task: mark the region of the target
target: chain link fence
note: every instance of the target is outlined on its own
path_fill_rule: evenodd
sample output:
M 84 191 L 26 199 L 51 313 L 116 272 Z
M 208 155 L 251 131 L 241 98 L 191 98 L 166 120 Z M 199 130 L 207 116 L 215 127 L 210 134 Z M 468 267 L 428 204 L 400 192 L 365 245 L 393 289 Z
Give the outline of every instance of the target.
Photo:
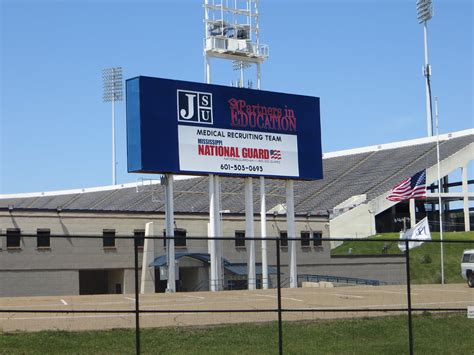
M 474 249 L 474 239 L 427 240 L 422 247 L 410 249 L 410 240 L 376 238 L 364 239 L 305 238 L 265 238 L 268 266 L 263 265 L 262 238 L 222 237 L 175 236 L 176 278 L 176 293 L 168 292 L 166 245 L 169 238 L 162 236 L 145 236 L 142 232 L 131 235 L 117 235 L 104 231 L 104 235 L 50 235 L 39 233 L 32 235 L 1 235 L 5 241 L 0 256 L 0 328 L 2 332 L 49 330 L 75 331 L 124 328 L 136 331 L 125 336 L 131 352 L 141 353 L 141 333 L 144 328 L 168 327 L 193 327 L 232 324 L 275 322 L 273 352 L 283 353 L 292 341 L 290 325 L 296 322 L 316 322 L 328 320 L 364 320 L 393 315 L 403 318 L 407 353 L 422 352 L 422 348 L 417 346 L 417 339 L 435 337 L 422 331 L 425 318 L 438 314 L 455 313 L 466 314 L 468 307 L 474 305 L 474 292 L 462 277 L 460 264 L 464 250 Z M 220 254 L 218 292 L 209 292 L 211 279 L 209 241 L 219 240 Z M 343 336 L 357 342 L 364 338 L 363 327 L 357 322 Z M 256 248 L 255 280 L 249 279 L 249 248 Z M 291 288 L 292 248 L 296 248 L 297 288 Z M 149 241 L 153 241 L 151 261 L 144 256 L 150 250 Z M 332 242 L 344 242 L 339 247 L 330 249 Z M 441 250 L 443 244 L 443 265 Z

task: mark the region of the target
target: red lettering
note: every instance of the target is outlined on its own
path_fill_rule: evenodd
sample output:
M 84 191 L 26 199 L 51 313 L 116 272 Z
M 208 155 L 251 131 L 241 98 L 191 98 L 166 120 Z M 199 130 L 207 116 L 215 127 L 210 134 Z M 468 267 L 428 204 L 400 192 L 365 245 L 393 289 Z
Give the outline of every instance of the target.
M 246 101 L 234 99 L 228 100 L 230 112 L 230 123 L 231 127 L 244 127 L 257 128 L 264 130 L 278 130 L 296 132 L 297 128 L 297 124 L 295 114 L 293 109 L 285 108 L 271 107 L 256 105 L 248 105 Z

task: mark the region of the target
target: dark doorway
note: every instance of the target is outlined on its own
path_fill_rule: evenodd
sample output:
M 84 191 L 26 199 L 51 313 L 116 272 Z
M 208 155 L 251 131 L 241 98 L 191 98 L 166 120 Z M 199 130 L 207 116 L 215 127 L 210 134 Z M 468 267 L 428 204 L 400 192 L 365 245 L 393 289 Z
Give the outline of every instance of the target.
M 107 287 L 108 283 L 107 272 L 106 270 L 84 270 L 79 272 L 79 294 L 81 295 L 104 294 L 108 293 Z
M 167 285 L 167 280 L 160 280 L 160 270 L 158 266 L 156 269 L 155 267 L 155 292 L 158 293 L 163 293 L 166 291 Z
M 178 282 L 179 288 L 180 286 L 180 291 L 186 292 L 203 291 L 208 291 L 208 287 L 209 281 L 205 279 L 200 280 L 200 275 L 199 271 L 200 269 L 196 267 L 180 267 L 179 273 L 180 275 L 180 282 Z
M 108 269 L 106 270 L 79 270 L 79 291 L 81 295 L 100 294 L 119 294 L 123 293 L 124 275 L 124 269 Z

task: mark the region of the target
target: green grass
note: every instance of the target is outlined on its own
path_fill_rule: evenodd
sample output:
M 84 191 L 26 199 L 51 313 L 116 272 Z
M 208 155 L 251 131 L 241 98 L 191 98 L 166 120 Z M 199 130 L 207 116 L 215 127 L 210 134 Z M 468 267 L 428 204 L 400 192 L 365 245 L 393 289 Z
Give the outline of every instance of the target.
M 440 243 L 425 243 L 416 248 L 410 250 L 410 264 L 411 278 L 413 283 L 440 283 L 441 279 L 440 264 Z M 451 243 L 444 243 L 444 261 L 445 283 L 457 283 L 464 282 L 460 275 L 460 263 L 462 255 L 464 249 L 469 249 L 474 248 L 474 232 L 445 232 L 442 239 L 446 241 L 453 240 L 465 240 L 469 242 L 459 244 Z M 342 245 L 332 250 L 331 255 L 348 255 L 349 248 L 352 248 L 352 255 L 381 255 L 385 242 L 344 242 Z M 388 242 L 388 254 L 401 254 L 398 245 L 399 233 L 389 233 L 387 234 L 380 234 L 370 238 L 378 239 L 394 239 L 394 242 Z M 439 233 L 431 233 L 433 240 L 439 240 Z
M 407 331 L 407 316 L 388 316 L 386 317 L 304 322 L 286 322 L 283 326 L 283 345 L 285 354 L 408 354 Z M 264 324 L 246 324 L 200 328 L 159 328 L 142 330 L 141 341 L 143 354 L 278 354 L 277 324 L 273 322 Z M 133 330 L 113 330 L 109 331 L 64 332 L 58 331 L 27 333 L 0 334 L 0 354 L 133 354 L 135 350 L 135 334 Z M 466 314 L 436 315 L 425 315 L 413 316 L 415 354 L 472 354 L 474 347 L 474 320 L 466 318 Z

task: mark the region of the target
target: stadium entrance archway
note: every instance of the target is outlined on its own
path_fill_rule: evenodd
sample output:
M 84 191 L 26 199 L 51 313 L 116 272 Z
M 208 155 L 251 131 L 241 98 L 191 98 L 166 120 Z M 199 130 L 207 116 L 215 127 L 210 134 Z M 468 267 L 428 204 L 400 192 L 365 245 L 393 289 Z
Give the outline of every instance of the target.
M 190 292 L 193 291 L 209 291 L 209 265 L 207 261 L 202 259 L 197 259 L 193 257 L 182 257 L 179 261 L 179 274 L 178 291 Z
M 198 253 L 178 252 L 174 255 L 177 262 L 176 276 L 176 290 L 185 292 L 196 291 L 205 291 L 209 290 L 209 271 L 210 255 L 206 253 Z M 161 277 L 160 269 L 166 265 L 166 255 L 162 255 L 154 259 L 152 265 L 155 266 L 155 293 L 165 292 L 167 287 L 167 279 Z

